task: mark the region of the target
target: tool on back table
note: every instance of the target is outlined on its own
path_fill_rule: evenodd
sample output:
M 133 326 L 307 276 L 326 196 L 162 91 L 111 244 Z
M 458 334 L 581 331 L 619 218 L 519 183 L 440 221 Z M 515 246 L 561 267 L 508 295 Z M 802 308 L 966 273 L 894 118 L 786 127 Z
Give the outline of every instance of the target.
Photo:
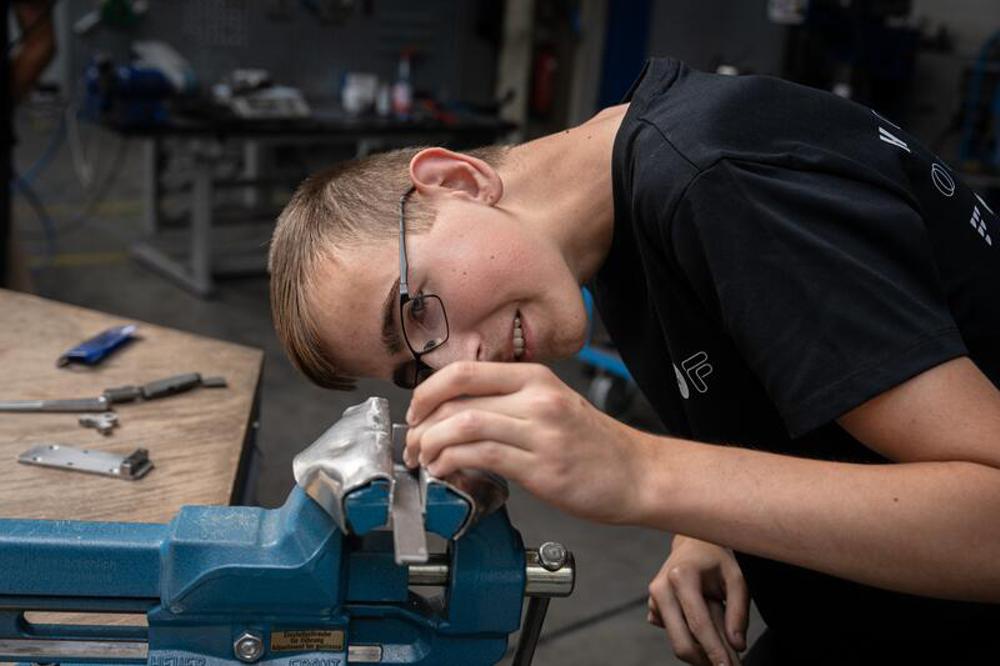
M 94 365 L 98 363 L 113 351 L 130 340 L 137 329 L 136 324 L 129 324 L 110 328 L 83 342 L 62 354 L 57 360 L 57 366 L 65 366 L 72 362 Z
M 46 400 L 24 400 L 0 401 L 0 412 L 103 412 L 110 409 L 110 401 L 104 395 L 94 398 Z
M 113 430 L 118 424 L 118 416 L 113 412 L 105 412 L 97 415 L 86 415 L 79 417 L 78 421 L 81 426 L 94 428 L 103 435 L 111 435 Z
M 204 377 L 199 373 L 185 373 L 154 381 L 140 386 L 128 385 L 106 389 L 103 394 L 111 403 L 115 404 L 134 401 L 139 399 L 150 400 L 169 396 L 184 392 L 200 386 L 207 388 L 224 388 L 228 385 L 223 377 Z
M 203 377 L 198 373 L 186 373 L 151 382 L 141 386 L 130 385 L 106 389 L 101 395 L 95 398 L 60 400 L 22 400 L 0 401 L 0 412 L 104 412 L 110 410 L 112 405 L 141 399 L 150 400 L 177 394 L 201 386 L 208 388 L 226 388 L 226 380 L 221 377 Z
M 474 474 L 443 480 L 421 473 L 417 499 L 422 528 L 448 538 L 447 552 L 425 554 L 421 562 L 400 563 L 386 524 L 397 521 L 393 499 L 399 481 L 392 458 L 392 430 L 387 401 L 376 397 L 347 410 L 343 418 L 294 460 L 296 486 L 281 509 L 206 506 L 183 508 L 169 525 L 18 520 L 0 520 L 0 660 L 46 663 L 221 664 L 259 663 L 276 666 L 376 663 L 472 666 L 497 663 L 505 654 L 508 635 L 521 627 L 523 598 L 530 599 L 513 665 L 529 665 L 549 598 L 570 595 L 576 578 L 573 556 L 559 544 L 547 543 L 537 550 L 526 549 L 504 510 L 505 486 L 498 478 Z M 103 626 L 97 614 L 89 625 L 32 624 L 30 610 L 141 614 L 148 626 Z M 409 586 L 443 588 L 443 595 L 423 596 Z

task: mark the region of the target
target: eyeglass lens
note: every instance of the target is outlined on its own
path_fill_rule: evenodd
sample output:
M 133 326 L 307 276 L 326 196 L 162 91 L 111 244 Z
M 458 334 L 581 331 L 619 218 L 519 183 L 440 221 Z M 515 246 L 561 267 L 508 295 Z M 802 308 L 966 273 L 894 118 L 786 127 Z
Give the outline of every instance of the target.
M 413 350 L 419 353 L 425 353 L 441 345 L 448 336 L 448 328 L 443 304 L 437 296 L 429 295 L 420 295 L 406 302 L 403 306 L 402 312 L 404 333 L 409 344 Z

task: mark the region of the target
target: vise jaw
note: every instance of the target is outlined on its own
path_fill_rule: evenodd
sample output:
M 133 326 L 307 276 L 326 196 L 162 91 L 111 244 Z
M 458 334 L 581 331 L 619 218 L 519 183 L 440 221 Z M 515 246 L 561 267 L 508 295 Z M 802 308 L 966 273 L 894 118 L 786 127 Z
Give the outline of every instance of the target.
M 422 666 L 494 664 L 504 656 L 508 635 L 520 627 L 524 596 L 530 600 L 514 665 L 530 664 L 549 598 L 572 592 L 575 570 L 571 554 L 549 543 L 538 551 L 525 549 L 503 506 L 485 512 L 488 503 L 471 505 L 444 553 L 429 553 L 425 562 L 399 565 L 388 531 L 358 528 L 380 522 L 363 515 L 364 503 L 382 513 L 391 502 L 355 494 L 384 481 L 387 501 L 394 492 L 393 480 L 378 473 L 365 482 L 361 464 L 339 471 L 316 457 L 312 463 L 329 479 L 312 483 L 323 499 L 339 498 L 333 510 L 297 485 L 281 508 L 185 506 L 168 525 L 0 519 L 0 660 L 71 664 L 81 663 L 150 664 L 154 666 L 208 666 L 255 663 L 277 666 L 344 666 L 355 663 L 413 664 Z M 360 415 L 377 456 L 381 456 L 388 422 L 384 403 L 367 401 L 344 418 Z M 86 624 L 35 623 L 25 614 L 29 611 L 90 613 L 95 620 Z M 422 492 L 428 526 L 437 510 L 431 492 L 435 483 L 465 503 L 478 496 L 428 478 Z M 143 615 L 146 626 L 106 625 L 106 613 Z M 442 593 L 427 597 L 410 586 L 439 589 Z
M 399 463 L 407 426 L 390 423 L 388 400 L 373 396 L 362 403 L 348 408 L 340 419 L 293 460 L 293 471 L 297 484 L 333 518 L 342 532 L 361 536 L 380 528 L 391 526 L 395 537 L 397 564 L 427 562 L 425 530 L 447 539 L 458 539 L 474 524 L 503 505 L 508 497 L 507 484 L 501 477 L 477 470 L 462 470 L 444 479 L 433 477 L 423 466 L 415 474 Z

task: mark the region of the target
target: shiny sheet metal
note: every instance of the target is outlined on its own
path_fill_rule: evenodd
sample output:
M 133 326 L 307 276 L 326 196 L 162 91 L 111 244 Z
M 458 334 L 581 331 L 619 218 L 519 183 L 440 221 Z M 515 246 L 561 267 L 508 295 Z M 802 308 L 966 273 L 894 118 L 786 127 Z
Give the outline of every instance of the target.
M 428 557 L 427 536 L 424 527 L 423 517 L 425 504 L 421 499 L 421 489 L 417 478 L 404 467 L 397 465 L 396 480 L 392 497 L 392 507 L 391 511 L 395 561 L 397 565 L 416 564 L 427 563 Z
M 489 472 L 471 469 L 460 469 L 443 479 L 431 475 L 425 467 L 421 467 L 419 475 L 422 505 L 426 506 L 428 488 L 431 484 L 441 483 L 469 502 L 472 509 L 465 523 L 459 528 L 454 538 L 458 539 L 473 525 L 505 504 L 509 496 L 509 488 L 505 479 Z
M 472 509 L 465 523 L 459 528 L 454 538 L 459 538 L 473 525 L 505 504 L 509 496 L 509 488 L 505 479 L 497 475 L 484 471 L 468 469 L 459 470 L 442 479 L 431 475 L 425 467 L 420 467 L 419 472 L 421 506 L 426 507 L 428 486 L 437 483 L 442 484 L 469 502 Z M 393 456 L 396 463 L 401 463 L 403 450 L 408 426 L 404 424 L 393 424 L 391 430 L 393 441 Z
M 383 479 L 394 484 L 392 455 L 391 426 L 388 402 L 385 398 L 372 397 L 364 402 L 346 409 L 342 417 L 311 445 L 296 456 L 293 462 L 293 474 L 298 485 L 333 517 L 342 531 L 348 534 L 349 526 L 345 514 L 344 500 L 349 493 L 378 479 Z

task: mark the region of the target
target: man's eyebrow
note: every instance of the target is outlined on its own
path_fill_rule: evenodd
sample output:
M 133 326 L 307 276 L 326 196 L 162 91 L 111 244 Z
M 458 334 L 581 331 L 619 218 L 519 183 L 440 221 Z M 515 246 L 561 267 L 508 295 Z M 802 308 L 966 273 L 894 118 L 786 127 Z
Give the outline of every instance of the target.
M 399 300 L 399 285 L 401 281 L 397 278 L 390 289 L 384 302 L 382 308 L 383 312 L 381 337 L 384 348 L 389 356 L 394 356 L 402 350 L 403 346 L 396 320 L 395 314 Z

